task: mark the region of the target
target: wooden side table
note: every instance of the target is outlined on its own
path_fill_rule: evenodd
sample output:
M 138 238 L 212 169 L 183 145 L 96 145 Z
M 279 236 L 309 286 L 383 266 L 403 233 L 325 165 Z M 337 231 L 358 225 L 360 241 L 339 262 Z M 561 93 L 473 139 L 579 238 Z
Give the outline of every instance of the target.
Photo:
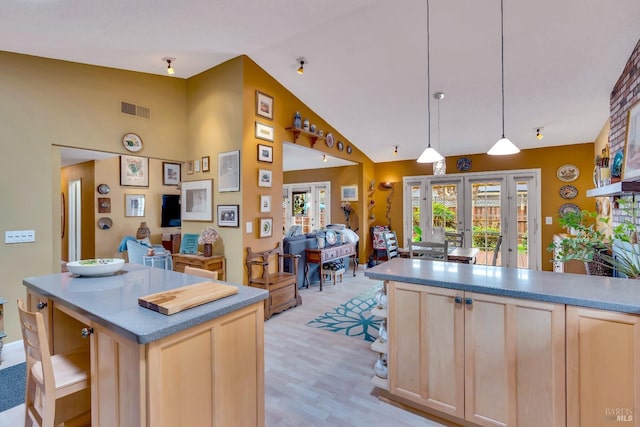
M 210 257 L 205 257 L 200 255 L 182 254 L 172 254 L 174 271 L 183 272 L 186 265 L 211 271 L 217 271 L 219 280 L 223 281 L 226 280 L 226 258 L 222 255 L 214 255 Z
M 357 256 L 356 245 L 352 243 L 347 243 L 345 244 L 326 247 L 322 249 L 306 249 L 305 278 L 306 287 L 308 288 L 310 284 L 308 276 L 309 264 L 315 263 L 320 265 L 319 269 L 320 273 L 320 291 L 322 291 L 323 283 L 322 264 L 328 262 L 346 257 L 350 257 L 353 258 L 353 276 L 356 277 L 357 261 Z

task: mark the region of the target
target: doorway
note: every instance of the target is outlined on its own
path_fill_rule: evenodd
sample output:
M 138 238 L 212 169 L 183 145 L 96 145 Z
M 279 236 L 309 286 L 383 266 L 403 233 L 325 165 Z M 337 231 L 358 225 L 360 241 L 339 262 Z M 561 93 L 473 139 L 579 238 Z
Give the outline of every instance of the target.
M 68 249 L 67 260 L 70 261 L 82 260 L 82 184 L 80 179 L 76 180 L 70 180 L 68 184 L 68 204 L 66 208 L 68 215 Z
M 404 189 L 404 235 L 411 237 L 412 241 L 428 240 L 436 228 L 442 228 L 447 232 L 462 233 L 464 247 L 480 249 L 477 264 L 491 265 L 497 255 L 495 264 L 499 266 L 535 269 L 540 269 L 539 253 L 540 249 L 540 242 L 537 234 L 540 214 L 539 169 L 483 173 L 456 174 L 444 176 L 405 177 L 403 181 Z M 498 252 L 494 254 L 500 235 L 503 239 Z
M 302 227 L 302 233 L 306 234 L 313 230 L 325 228 L 331 221 L 330 215 L 331 209 L 331 182 L 313 182 L 309 183 L 283 184 L 283 200 L 282 207 L 284 231 L 285 233 L 294 225 L 298 225 Z

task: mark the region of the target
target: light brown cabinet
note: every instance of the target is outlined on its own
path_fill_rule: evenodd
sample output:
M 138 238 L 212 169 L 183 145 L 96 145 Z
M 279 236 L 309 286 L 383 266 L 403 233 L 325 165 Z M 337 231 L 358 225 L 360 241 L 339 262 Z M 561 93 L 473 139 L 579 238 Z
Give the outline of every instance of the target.
M 226 258 L 221 255 L 216 255 L 209 257 L 205 257 L 200 255 L 182 254 L 173 254 L 172 258 L 174 266 L 174 271 L 183 272 L 186 266 L 189 266 L 203 269 L 211 271 L 218 271 L 218 280 L 222 281 L 226 280 Z
M 108 329 L 76 312 L 29 290 L 28 301 L 30 309 L 40 310 L 48 321 L 47 327 L 54 354 L 82 345 L 89 346 L 91 361 L 91 414 L 93 426 L 152 426 L 157 427 L 183 425 L 195 426 L 199 425 L 222 426 L 238 425 L 247 426 L 264 426 L 264 314 L 262 301 L 147 344 L 141 344 L 115 331 Z
M 565 330 L 564 305 L 538 302 L 397 282 L 389 282 L 389 389 L 391 394 L 415 403 L 420 407 L 483 426 L 565 426 L 565 361 L 564 344 Z
M 575 427 L 640 426 L 640 415 L 637 411 L 640 406 L 640 316 L 580 307 L 567 306 L 566 312 L 567 344 L 567 394 L 568 426 Z

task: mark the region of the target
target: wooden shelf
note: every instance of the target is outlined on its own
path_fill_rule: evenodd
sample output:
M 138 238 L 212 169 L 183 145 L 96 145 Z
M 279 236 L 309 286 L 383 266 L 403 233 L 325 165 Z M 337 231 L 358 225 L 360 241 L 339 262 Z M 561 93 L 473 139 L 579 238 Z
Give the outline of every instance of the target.
M 382 389 L 389 390 L 388 379 L 384 379 L 379 377 L 375 375 L 371 378 L 370 382 L 377 387 Z
M 376 305 L 371 311 L 371 315 L 377 316 L 378 317 L 387 318 L 387 311 L 388 310 L 379 308 Z
M 592 189 L 587 190 L 586 195 L 588 197 L 615 196 L 629 195 L 640 192 L 640 182 L 620 181 L 621 182 L 614 183 L 604 186 Z
M 288 127 L 285 129 L 294 135 L 293 142 L 296 143 L 298 138 L 300 134 L 308 136 L 311 142 L 311 147 L 314 147 L 315 143 L 319 140 L 326 140 L 325 136 L 322 136 L 316 133 L 305 130 L 301 128 L 291 127 Z
M 379 338 L 371 344 L 371 350 L 379 353 L 383 353 L 387 354 L 388 352 L 388 342 L 384 342 L 384 343 L 380 342 Z

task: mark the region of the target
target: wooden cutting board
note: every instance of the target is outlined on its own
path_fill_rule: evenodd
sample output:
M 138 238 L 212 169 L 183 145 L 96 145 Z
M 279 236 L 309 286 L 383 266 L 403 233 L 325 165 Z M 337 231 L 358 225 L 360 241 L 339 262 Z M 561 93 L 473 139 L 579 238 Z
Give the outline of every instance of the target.
M 174 314 L 193 307 L 217 300 L 238 293 L 238 287 L 206 281 L 168 291 L 156 293 L 141 297 L 138 300 L 139 305 L 166 315 Z

